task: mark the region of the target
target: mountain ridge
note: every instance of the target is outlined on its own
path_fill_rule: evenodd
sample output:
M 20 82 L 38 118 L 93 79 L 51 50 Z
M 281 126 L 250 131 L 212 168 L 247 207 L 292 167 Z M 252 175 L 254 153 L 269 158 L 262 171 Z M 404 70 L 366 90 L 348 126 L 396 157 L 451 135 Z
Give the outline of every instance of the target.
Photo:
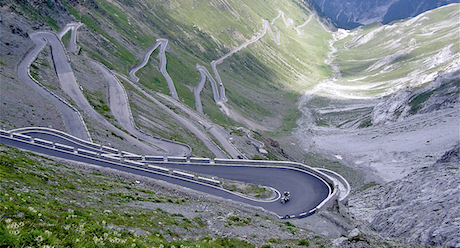
M 350 0 L 343 1 L 333 0 L 313 0 L 315 9 L 322 12 L 339 28 L 352 29 L 356 28 L 360 26 L 378 22 L 382 24 L 388 24 L 394 21 L 402 20 L 407 18 L 414 17 L 424 12 L 446 5 L 460 2 L 457 0 L 425 0 L 421 1 L 413 0 L 394 0 L 388 1 L 374 0 L 370 1 Z

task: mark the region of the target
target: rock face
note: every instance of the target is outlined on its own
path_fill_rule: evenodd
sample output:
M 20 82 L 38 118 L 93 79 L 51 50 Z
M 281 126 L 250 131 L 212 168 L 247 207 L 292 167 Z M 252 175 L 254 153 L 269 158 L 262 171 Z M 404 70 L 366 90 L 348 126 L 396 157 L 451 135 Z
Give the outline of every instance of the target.
M 403 178 L 381 186 L 376 186 L 353 195 L 349 200 L 351 212 L 357 217 L 370 223 L 371 227 L 385 237 L 394 238 L 405 241 L 418 243 L 427 246 L 460 247 L 460 241 L 460 156 L 460 145 L 457 145 L 454 149 L 450 150 L 432 166 L 414 172 Z
M 384 24 L 390 23 L 392 21 L 412 17 L 429 10 L 451 3 L 458 3 L 458 0 L 365 0 L 313 0 L 324 14 L 325 13 L 339 28 L 351 29 L 359 26 L 376 22 L 380 22 Z
M 460 107 L 458 99 L 460 92 L 460 69 L 452 72 L 439 76 L 431 83 L 425 87 L 415 90 L 412 92 L 407 88 L 398 92 L 390 97 L 382 101 L 374 107 L 371 115 L 372 117 L 372 123 L 375 125 L 380 125 L 401 120 L 411 115 L 430 113 L 438 110 L 450 108 L 458 108 Z

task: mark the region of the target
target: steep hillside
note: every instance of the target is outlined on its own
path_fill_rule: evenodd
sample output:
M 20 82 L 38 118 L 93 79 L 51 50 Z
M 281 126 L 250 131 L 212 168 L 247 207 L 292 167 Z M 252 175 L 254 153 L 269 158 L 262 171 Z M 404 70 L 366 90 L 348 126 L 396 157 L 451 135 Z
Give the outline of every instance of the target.
M 153 51 L 147 64 L 136 72 L 141 90 L 157 97 L 168 108 L 185 117 L 190 117 L 190 111 L 179 109 L 177 102 L 172 103 L 156 93 L 168 95 L 193 109 L 200 115 L 225 127 L 222 133 L 233 132 L 236 144 L 251 156 L 257 153 L 252 144 L 260 146 L 260 142 L 250 139 L 251 135 L 265 143 L 271 159 L 290 159 L 339 171 L 351 184 L 355 192 L 377 185 L 382 185 L 381 189 L 403 186 L 418 176 L 422 176 L 424 184 L 453 191 L 457 185 L 439 185 L 429 176 L 431 169 L 425 170 L 459 142 L 460 49 L 458 35 L 459 4 L 452 4 L 422 14 L 416 17 L 386 25 L 371 24 L 354 30 L 330 32 L 319 16 L 299 0 L 280 0 L 261 3 L 249 0 L 175 1 L 153 1 L 97 0 L 75 1 L 1 1 L 0 116 L 3 128 L 10 129 L 28 126 L 47 126 L 66 131 L 61 115 L 53 104 L 27 87 L 17 76 L 17 66 L 34 45 L 29 36 L 38 31 L 60 31 L 70 21 L 80 21 L 83 25 L 77 29 L 77 52 L 66 52 L 78 85 L 93 109 L 111 125 L 106 125 L 81 109 L 63 89 L 56 74 L 50 48 L 46 46 L 30 66 L 30 74 L 42 85 L 80 111 L 94 141 L 140 154 L 143 149 L 127 140 L 132 137 L 117 120 L 111 108 L 107 80 L 93 61 L 99 61 L 115 73 L 125 89 L 135 124 L 148 134 L 185 143 L 193 147 L 193 156 L 214 157 L 204 142 L 138 89 L 127 82 L 128 72 L 139 64 L 148 50 L 159 40 L 166 45 Z M 359 216 L 356 212 L 367 207 L 364 199 L 380 192 L 363 191 L 354 198 L 355 215 L 369 221 L 375 230 L 388 238 L 399 233 L 385 222 L 387 217 L 398 221 L 405 218 L 401 213 L 389 216 L 393 206 L 397 207 L 406 191 L 391 191 L 392 200 L 380 204 L 391 208 L 387 211 L 373 211 Z M 410 238 L 400 234 L 398 238 L 429 245 L 450 243 L 450 229 L 432 231 L 441 238 L 425 238 L 426 233 L 415 231 Z M 334 232 L 337 236 L 345 235 L 356 226 L 368 231 L 368 224 L 349 224 L 356 220 L 346 219 L 347 225 L 333 219 L 319 233 L 334 226 L 341 231 Z M 359 233 L 348 238 L 340 237 L 334 244 L 361 246 L 368 241 Z M 164 58 L 161 48 L 166 52 L 166 71 L 174 83 L 175 96 L 160 67 Z M 415 196 L 406 203 L 415 214 L 422 214 Z M 177 245 L 182 243 L 153 237 L 155 245 L 171 242 Z M 442 176 L 454 169 L 449 166 L 433 173 Z M 237 125 L 257 131 L 246 136 Z M 196 120 L 194 125 L 205 133 L 210 130 Z M 69 33 L 61 38 L 64 45 L 68 47 L 71 37 Z M 299 239 L 292 242 L 284 240 L 282 244 L 300 244 Z M 320 240 L 317 245 L 333 245 L 328 241 Z M 289 223 L 284 230 L 295 230 Z M 254 238 L 261 244 L 268 240 Z M 312 223 L 298 221 L 303 226 Z M 175 233 L 165 230 L 172 238 Z M 433 223 L 442 223 L 433 217 Z M 203 79 L 206 70 L 210 75 Z M 447 216 L 447 221 L 457 217 Z
M 331 38 L 316 17 L 301 1 L 287 0 L 272 2 L 262 5 L 249 1 L 228 2 L 224 1 L 198 2 L 184 0 L 171 3 L 148 1 L 125 2 L 96 0 L 82 2 L 74 1 L 50 2 L 46 4 L 29 1 L 18 2 L 8 1 L 2 3 L 2 30 L 6 45 L 1 47 L 6 55 L 1 59 L 5 67 L 3 75 L 5 79 L 1 89 L 7 95 L 14 95 L 27 90 L 16 76 L 15 67 L 31 46 L 28 34 L 40 30 L 60 31 L 68 22 L 78 20 L 83 24 L 77 31 L 78 53 L 68 53 L 77 80 L 90 104 L 113 125 L 118 126 L 108 106 L 107 87 L 98 69 L 88 63 L 88 59 L 102 62 L 110 69 L 126 75 L 141 59 L 152 44 L 158 39 L 167 39 L 167 71 L 173 80 L 178 99 L 193 108 L 201 103 L 202 111 L 214 121 L 224 126 L 241 125 L 255 129 L 287 134 L 295 125 L 295 119 L 300 115 L 294 105 L 302 92 L 331 74 L 324 61 L 328 48 L 326 40 Z M 125 84 L 136 124 L 142 129 L 153 135 L 190 144 L 198 155 L 212 156 L 200 142 L 190 133 L 158 109 L 149 107 L 153 103 L 143 102 L 142 95 Z M 33 116 L 46 116 L 53 107 L 34 109 L 32 114 L 23 117 L 12 114 L 37 104 L 13 100 L 18 98 L 2 98 L 2 122 L 7 129 L 32 125 L 51 126 L 65 131 L 58 114 L 54 113 L 53 123 L 39 120 Z M 146 66 L 137 72 L 142 87 L 149 92 L 171 93 L 159 68 L 158 50 L 155 50 Z M 51 56 L 46 48 L 31 66 L 32 75 L 56 94 L 73 103 L 60 88 L 53 70 Z M 200 94 L 201 102 L 195 100 L 194 93 L 200 80 L 200 72 L 195 66 L 200 65 L 212 73 L 211 62 L 223 57 L 226 53 L 230 55 L 216 65 L 218 75 L 212 72 L 213 79 L 221 78 L 227 101 L 224 105 L 216 104 L 209 77 L 206 81 Z M 90 117 L 82 114 L 93 138 L 98 142 L 115 144 L 122 140 Z M 68 44 L 70 34 L 63 37 L 64 44 Z M 49 102 L 43 99 L 35 102 Z M 9 52 L 14 47 L 14 53 Z
M 311 154 L 321 154 L 327 162 L 324 166 L 338 171 L 350 181 L 354 192 L 350 200 L 350 210 L 356 218 L 364 221 L 383 236 L 418 243 L 424 246 L 436 246 L 453 247 L 458 246 L 458 216 L 454 214 L 458 203 L 458 153 L 460 117 L 460 49 L 458 35 L 459 31 L 458 20 L 460 13 L 458 3 L 429 11 L 413 18 L 388 25 L 370 25 L 350 31 L 338 30 L 330 42 L 329 62 L 335 76 L 321 82 L 305 95 L 299 103 L 299 109 L 303 114 L 296 132 L 299 142 L 307 155 L 297 158 L 307 161 L 318 161 L 318 155 L 313 159 Z
M 350 208 L 356 217 L 367 221 L 385 237 L 392 237 L 429 246 L 457 247 L 460 242 L 460 227 L 459 223 L 460 213 L 459 205 L 460 187 L 459 159 L 460 145 L 445 153 L 434 165 L 425 167 L 412 173 L 400 180 L 395 181 L 385 185 L 375 186 L 354 195 L 350 200 Z
M 430 165 L 446 151 L 458 143 L 458 114 L 459 105 L 460 55 L 458 36 L 459 27 L 455 24 L 460 14 L 457 4 L 443 7 L 425 13 L 406 21 L 383 26 L 367 26 L 349 32 L 341 30 L 334 34 L 335 39 L 331 43 L 331 50 L 329 62 L 334 71 L 334 77 L 319 83 L 303 97 L 298 107 L 305 114 L 299 122 L 298 132 L 306 151 L 318 151 L 347 162 L 353 166 L 370 168 L 376 171 L 377 176 L 387 181 L 407 175 L 411 169 Z M 371 182 L 379 179 L 368 177 Z

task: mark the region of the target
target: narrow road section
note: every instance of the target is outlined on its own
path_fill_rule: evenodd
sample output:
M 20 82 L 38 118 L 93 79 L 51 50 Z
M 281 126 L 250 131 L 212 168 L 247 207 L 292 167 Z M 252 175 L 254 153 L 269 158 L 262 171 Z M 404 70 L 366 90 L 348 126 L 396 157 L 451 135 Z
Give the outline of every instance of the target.
M 64 122 L 64 124 L 68 132 L 73 135 L 84 140 L 91 140 L 89 133 L 83 120 L 79 112 L 71 105 L 47 89 L 41 84 L 33 78 L 31 76 L 29 70 L 30 66 L 37 56 L 40 51 L 46 46 L 47 42 L 46 36 L 42 32 L 39 32 L 28 35 L 35 44 L 34 48 L 28 52 L 21 62 L 19 63 L 17 71 L 19 78 L 27 85 L 33 89 L 55 105 L 60 112 Z M 65 59 L 66 63 L 69 62 Z
M 166 150 L 170 156 L 190 156 L 192 152 L 190 146 L 176 142 L 154 137 L 145 133 L 137 128 L 133 119 L 129 104 L 128 98 L 125 90 L 122 84 L 111 72 L 108 68 L 97 62 L 92 61 L 91 63 L 101 71 L 108 85 L 109 93 L 109 101 L 111 112 L 124 129 L 135 136 Z
M 142 62 L 129 71 L 129 74 L 135 83 L 139 81 L 139 79 L 135 74 L 138 70 L 142 68 L 147 64 L 151 54 L 160 46 L 160 52 L 159 50 L 160 58 L 160 71 L 166 80 L 170 91 L 171 96 L 175 99 L 178 100 L 178 96 L 173 82 L 166 69 L 166 65 L 167 61 L 165 53 L 166 49 L 168 45 L 168 40 L 164 39 L 157 39 L 157 40 L 151 47 L 144 56 L 144 58 Z

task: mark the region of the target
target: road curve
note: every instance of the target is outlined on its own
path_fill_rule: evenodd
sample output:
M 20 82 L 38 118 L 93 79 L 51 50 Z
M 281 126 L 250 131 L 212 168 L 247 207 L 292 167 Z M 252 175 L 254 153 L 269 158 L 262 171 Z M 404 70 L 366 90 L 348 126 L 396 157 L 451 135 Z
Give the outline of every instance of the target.
M 76 161 L 88 163 L 111 168 L 165 181 L 217 196 L 260 207 L 275 213 L 281 217 L 294 215 L 298 217 L 302 214 L 307 213 L 315 208 L 331 195 L 331 189 L 324 180 L 305 171 L 299 169 L 281 166 L 271 166 L 235 165 L 201 164 L 188 162 L 184 163 L 175 163 L 157 162 L 156 165 L 173 169 L 178 169 L 203 174 L 216 176 L 227 179 L 268 186 L 280 192 L 287 191 L 291 191 L 291 200 L 285 204 L 282 204 L 278 201 L 261 201 L 241 196 L 211 185 L 206 185 L 182 178 L 178 178 L 168 174 L 161 174 L 153 172 L 141 167 L 135 167 L 124 164 L 115 163 L 85 156 L 79 155 L 73 152 L 69 152 L 43 146 L 8 137 L 0 136 L 0 142 L 4 144 L 40 153 Z
M 211 140 L 207 134 L 203 132 L 199 129 L 188 119 L 176 113 L 159 101 L 154 97 L 146 92 L 141 88 L 130 80 L 124 75 L 116 72 L 112 72 L 127 82 L 133 87 L 141 93 L 148 98 L 158 106 L 177 120 L 187 128 L 199 138 L 208 148 L 212 152 L 216 155 L 217 158 L 228 158 L 228 156 Z M 177 106 L 178 101 L 174 100 L 166 99 L 173 104 Z M 189 111 L 183 110 L 188 113 L 192 116 L 194 114 Z
M 135 74 L 137 71 L 146 65 L 150 57 L 150 56 L 157 47 L 160 46 L 160 52 L 159 50 L 160 58 L 160 71 L 166 80 L 168 85 L 171 96 L 175 99 L 178 100 L 178 96 L 173 82 L 166 69 L 166 65 L 167 61 L 165 53 L 166 49 L 168 45 L 168 40 L 164 39 L 157 39 L 157 40 L 151 47 L 144 56 L 143 61 L 138 65 L 129 71 L 131 78 L 136 82 L 140 81 L 139 80 L 139 79 Z
M 177 156 L 189 156 L 192 154 L 192 150 L 189 145 L 153 137 L 139 130 L 135 124 L 133 119 L 125 89 L 121 83 L 106 67 L 99 63 L 94 61 L 90 62 L 98 68 L 106 80 L 109 92 L 109 101 L 111 112 L 124 129 L 135 136 L 167 151 L 164 155 Z
M 222 81 L 219 74 L 216 66 L 222 62 L 223 60 L 232 55 L 236 52 L 244 48 L 248 45 L 256 42 L 265 35 L 268 29 L 275 44 L 279 45 L 281 44 L 280 37 L 280 31 L 276 26 L 275 28 L 277 32 L 276 38 L 269 24 L 274 25 L 275 21 L 280 17 L 282 17 L 286 26 L 293 26 L 299 36 L 303 33 L 299 29 L 309 23 L 312 18 L 315 14 L 311 15 L 307 21 L 301 25 L 295 27 L 291 18 L 285 19 L 284 12 L 279 10 L 279 15 L 273 19 L 270 24 L 267 20 L 263 20 L 263 29 L 262 33 L 252 40 L 246 42 L 231 51 L 220 58 L 211 62 L 211 67 L 216 78 L 216 80 L 220 87 L 220 94 L 217 90 L 217 84 L 211 76 L 205 67 L 198 65 L 196 67 L 200 72 L 201 76 L 200 80 L 194 90 L 195 99 L 196 103 L 196 110 L 201 113 L 203 113 L 201 101 L 200 94 L 203 88 L 205 81 L 205 77 L 209 78 L 213 91 L 214 99 L 216 103 L 223 103 L 228 100 L 225 96 L 225 89 Z
M 72 106 L 64 100 L 45 88 L 44 86 L 31 77 L 29 70 L 30 66 L 40 51 L 44 48 L 48 41 L 39 33 L 31 33 L 29 36 L 36 46 L 27 53 L 18 66 L 17 71 L 19 78 L 27 85 L 33 89 L 54 104 L 60 112 L 67 130 L 71 134 L 79 138 L 86 140 L 91 140 L 89 133 L 83 120 L 79 112 Z
M 228 140 L 229 134 L 220 126 L 209 121 L 202 117 L 194 111 L 184 104 L 178 101 L 173 100 L 169 97 L 163 94 L 157 93 L 159 96 L 168 101 L 176 107 L 180 109 L 189 114 L 190 118 L 194 119 L 196 121 L 201 125 L 218 140 L 219 143 L 223 148 L 230 156 L 231 158 L 236 159 L 243 156 L 233 144 Z M 208 135 L 206 139 L 210 139 Z M 219 156 L 216 157 L 220 158 Z
M 56 33 L 43 31 L 33 33 L 29 36 L 37 45 L 23 60 L 18 67 L 18 75 L 27 84 L 35 89 L 40 87 L 33 86 L 31 82 L 35 82 L 31 78 L 28 71 L 28 67 L 32 62 L 40 50 L 48 43 L 51 47 L 52 56 L 55 70 L 63 90 L 75 103 L 82 111 L 118 135 L 123 137 L 131 143 L 139 147 L 147 153 L 161 155 L 167 154 L 169 155 L 186 156 L 191 153 L 184 155 L 183 150 L 176 153 L 174 151 L 166 153 L 160 150 L 152 144 L 147 144 L 118 129 L 110 123 L 103 117 L 93 109 L 81 91 L 77 83 L 63 45 Z M 59 102 L 49 98 L 59 109 L 64 118 L 64 122 L 69 133 L 86 140 L 90 140 L 89 134 L 84 123 L 82 118 L 74 117 L 75 113 L 71 113 L 69 109 L 73 108 L 73 112 L 78 112 L 69 104 L 67 108 Z M 39 90 L 40 93 L 46 92 L 46 90 Z
M 75 53 L 77 53 L 76 39 L 77 29 L 83 24 L 80 22 L 73 22 L 66 25 L 63 30 L 60 31 L 58 35 L 59 39 L 62 40 L 62 38 L 70 29 L 71 33 L 71 34 L 69 46 L 69 51 Z

